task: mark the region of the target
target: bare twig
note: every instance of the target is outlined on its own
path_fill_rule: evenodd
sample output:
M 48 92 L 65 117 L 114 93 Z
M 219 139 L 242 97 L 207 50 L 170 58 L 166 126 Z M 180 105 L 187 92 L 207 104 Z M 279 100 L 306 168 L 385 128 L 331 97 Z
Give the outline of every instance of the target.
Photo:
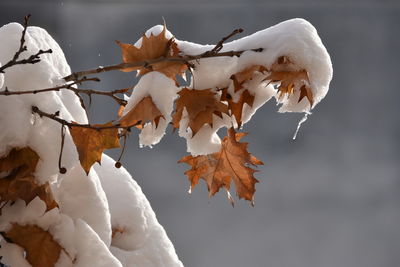
M 53 114 L 47 113 L 41 110 L 37 107 L 36 106 L 32 106 L 32 113 L 36 113 L 37 114 L 41 117 L 46 117 L 59 123 L 65 126 L 72 127 L 80 127 L 85 128 L 94 129 L 99 131 L 105 129 L 124 129 L 129 130 L 129 129 L 138 125 L 142 122 L 140 121 L 132 125 L 126 126 L 121 126 L 119 123 L 108 126 L 94 126 L 90 124 L 80 124 L 66 121 L 66 120 L 60 118 L 59 116 L 59 112 L 57 112 Z
M 236 29 L 230 33 L 230 34 L 225 37 L 222 38 L 215 46 L 211 51 L 208 51 L 208 53 L 216 53 L 220 51 L 223 47 L 223 44 L 229 39 L 235 35 L 236 35 L 243 32 L 243 29 L 239 28 L 240 29 Z
M 97 78 L 88 78 L 84 77 L 71 83 L 67 83 L 59 86 L 48 88 L 23 91 L 10 91 L 7 87 L 5 91 L 0 91 L 0 95 L 10 96 L 11 95 L 15 95 L 34 94 L 43 93 L 53 91 L 59 91 L 63 89 L 69 90 L 74 92 L 77 94 L 81 93 L 82 94 L 92 95 L 93 94 L 99 95 L 103 95 L 111 97 L 120 105 L 126 105 L 126 100 L 118 98 L 116 94 L 126 93 L 133 88 L 127 88 L 119 89 L 111 91 L 99 91 L 91 89 L 81 89 L 73 87 L 74 85 L 81 84 L 84 82 L 91 81 L 99 82 L 100 80 Z
M 61 174 L 65 174 L 67 172 L 66 168 L 62 166 L 62 155 L 64 146 L 65 138 L 65 125 L 61 125 L 61 146 L 60 150 L 59 159 L 58 163 L 59 171 Z
M 120 168 L 122 166 L 121 162 L 120 162 L 125 150 L 126 144 L 127 135 L 125 134 L 121 137 L 123 137 L 123 144 L 122 149 L 117 161 L 116 160 L 115 166 L 116 168 Z
M 190 65 L 190 61 L 198 60 L 203 58 L 218 57 L 228 57 L 239 56 L 245 52 L 249 51 L 258 52 L 262 52 L 262 47 L 257 49 L 236 51 L 231 51 L 211 53 L 206 52 L 198 55 L 190 55 L 170 57 L 161 57 L 144 61 L 140 61 L 128 63 L 123 63 L 102 67 L 97 67 L 99 68 L 84 71 L 76 72 L 64 77 L 64 80 L 69 81 L 76 80 L 83 76 L 116 70 L 120 70 L 128 68 L 139 67 L 145 67 L 147 68 L 152 65 L 162 62 L 181 62 Z
M 25 45 L 25 40 L 26 32 L 28 25 L 30 15 L 26 15 L 24 19 L 23 30 L 21 35 L 20 44 L 19 48 L 11 60 L 2 66 L 0 68 L 0 73 L 4 73 L 5 69 L 12 67 L 10 66 L 25 64 L 34 64 L 40 62 L 40 55 L 48 53 L 52 53 L 52 49 L 44 50 L 40 50 L 35 54 L 32 55 L 27 58 L 19 60 L 18 60 L 21 54 L 22 53 L 28 49 Z

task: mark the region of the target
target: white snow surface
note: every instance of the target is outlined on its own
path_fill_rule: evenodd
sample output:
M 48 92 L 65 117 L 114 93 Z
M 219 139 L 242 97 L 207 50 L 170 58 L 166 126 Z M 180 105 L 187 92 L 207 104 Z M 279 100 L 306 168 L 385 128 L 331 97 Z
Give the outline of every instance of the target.
M 156 216 L 140 187 L 126 170 L 122 167 L 118 169 L 114 167 L 115 161 L 108 156 L 104 155 L 102 159 L 102 164 L 95 167 L 107 196 L 111 215 L 111 222 L 113 229 L 118 229 L 115 234 L 112 241 L 111 248 L 112 253 L 119 259 L 124 266 L 157 267 L 178 267 L 183 266 L 176 255 L 174 248 L 165 231 L 161 225 L 157 222 Z
M 237 101 L 244 89 L 235 93 L 232 86 L 233 82 L 230 76 L 254 65 L 261 65 L 268 69 L 282 56 L 289 57 L 293 70 L 306 70 L 309 77 L 309 85 L 314 97 L 314 103 L 312 108 L 306 98 L 298 102 L 300 93 L 298 89 L 288 97 L 279 98 L 277 90 L 265 80 L 266 74 L 259 73 L 254 75 L 253 79 L 244 84 L 246 89 L 255 96 L 253 107 L 245 105 L 241 120 L 245 123 L 249 121 L 254 113 L 266 102 L 274 97 L 280 105 L 279 112 L 302 112 L 309 113 L 327 94 L 332 76 L 332 63 L 329 55 L 314 27 L 307 20 L 297 18 L 283 22 L 274 26 L 234 41 L 224 44 L 220 52 L 233 51 L 245 51 L 241 56 L 205 58 L 191 62 L 196 66 L 192 71 L 193 76 L 190 88 L 198 90 L 223 88 L 228 87 L 233 99 Z M 237 118 L 226 118 L 222 120 L 214 115 L 213 128 L 206 124 L 194 137 L 187 127 L 187 120 L 184 115 L 180 124 L 179 134 L 187 140 L 187 151 L 194 155 L 201 155 L 213 153 L 220 149 L 221 140 L 217 134 L 218 130 L 223 127 L 237 127 Z M 166 82 L 166 78 L 160 79 L 161 74 L 146 74 L 140 79 L 145 81 L 139 83 L 133 92 L 133 99 L 129 101 L 128 107 L 124 111 L 128 112 L 145 95 L 165 87 L 171 89 L 171 83 Z M 164 134 L 168 120 L 157 129 L 151 123 L 145 127 L 140 136 L 140 145 L 153 145 L 159 142 Z M 175 39 L 182 55 L 198 55 L 213 49 L 215 45 L 203 45 Z M 170 106 L 176 95 L 173 88 L 169 96 L 165 94 L 159 97 L 154 97 L 157 107 Z M 158 25 L 149 29 L 144 35 L 148 36 L 161 34 L 164 26 Z M 163 109 L 163 114 L 169 118 L 170 109 Z M 140 47 L 142 38 L 135 42 L 135 46 Z M 172 39 L 172 34 L 167 30 L 165 36 Z M 251 51 L 258 48 L 263 48 L 262 52 Z M 140 89 L 139 94 L 134 91 Z
M 194 82 L 196 89 L 202 89 L 218 87 L 222 88 L 229 85 L 231 75 L 241 71 L 250 66 L 255 65 L 262 65 L 268 68 L 282 56 L 286 56 L 291 59 L 299 69 L 305 69 L 309 76 L 311 89 L 314 95 L 314 106 L 324 98 L 327 93 L 332 76 L 333 71 L 330 57 L 320 38 L 317 33 L 316 29 L 306 20 L 297 18 L 288 20 L 266 29 L 234 41 L 225 44 L 220 52 L 231 51 L 238 51 L 262 48 L 263 52 L 257 52 L 249 51 L 245 52 L 239 57 L 222 57 L 202 59 L 198 61 L 194 70 Z M 175 40 L 183 54 L 193 55 L 200 54 L 213 48 L 215 45 L 201 45 L 184 41 Z M 292 111 L 293 112 L 302 112 L 309 111 L 310 107 L 306 100 L 297 104 L 298 97 L 293 96 L 284 103 L 280 110 L 282 112 Z
M 173 108 L 174 101 L 180 88 L 176 86 L 174 81 L 163 74 L 155 71 L 144 74 L 135 87 L 124 110 L 123 115 L 127 113 L 139 103 L 144 97 L 149 96 L 165 118 L 161 118 L 157 128 L 154 123 L 147 123 L 139 135 L 139 142 L 141 146 L 150 146 L 158 143 L 164 135 L 167 127 L 172 118 L 171 115 Z
M 13 205 L 7 204 L 2 210 L 2 215 L 0 218 L 0 231 L 7 231 L 12 227 L 11 223 L 16 223 L 20 225 L 35 225 L 52 234 L 54 240 L 58 242 L 64 249 L 67 253 L 67 255 L 60 257 L 57 266 L 72 266 L 72 262 L 74 258 L 76 260 L 73 266 L 87 266 L 93 264 L 93 266 L 122 266 L 120 262 L 112 255 L 109 249 L 105 244 L 87 223 L 80 219 L 72 220 L 70 217 L 63 214 L 56 208 L 46 212 L 46 204 L 37 197 L 26 206 L 23 200 L 19 200 Z M 9 254 L 8 250 L 21 251 L 18 247 L 9 248 L 4 252 L 0 247 L 0 255 Z M 22 257 L 21 253 L 12 252 L 20 257 Z M 12 258 L 11 261 L 23 261 L 20 259 L 16 259 Z M 5 241 L 1 241 L 2 248 Z M 10 262 L 5 261 L 4 264 L 10 264 Z M 18 265 L 10 265 L 13 266 L 20 266 Z
M 169 266 L 182 266 L 167 235 L 157 220 L 146 198 L 138 186 L 124 169 L 114 171 L 114 160 L 105 156 L 103 161 L 108 168 L 93 168 L 87 176 L 80 165 L 76 148 L 67 130 L 61 165 L 68 169 L 66 174 L 59 174 L 58 163 L 61 138 L 61 124 L 32 114 L 31 107 L 35 106 L 48 113 L 60 112 L 60 117 L 68 121 L 87 123 L 87 117 L 74 93 L 67 90 L 56 92 L 11 96 L 0 96 L 0 157 L 4 156 L 13 148 L 31 147 L 39 155 L 40 159 L 34 175 L 38 183 L 49 182 L 54 196 L 60 207 L 46 212 L 45 202 L 37 198 L 26 205 L 23 201 L 18 201 L 13 205 L 8 204 L 3 208 L 0 218 L 0 231 L 7 231 L 13 222 L 23 225 L 33 224 L 51 233 L 56 241 L 66 250 L 62 252 L 56 266 L 162 266 L 161 261 Z M 0 73 L 0 90 L 20 91 L 53 87 L 63 83 L 62 77 L 70 74 L 71 70 L 60 47 L 45 30 L 37 27 L 29 27 L 25 35 L 27 50 L 21 54 L 21 58 L 25 58 L 41 49 L 46 50 L 51 48 L 54 53 L 41 55 L 41 61 L 33 65 L 19 65 L 6 69 L 4 75 Z M 5 64 L 12 58 L 20 44 L 22 26 L 17 23 L 10 23 L 0 28 L 0 64 Z M 1 240 L 0 256 L 3 256 L 2 262 L 11 266 L 30 266 L 24 258 L 22 249 L 14 244 L 7 244 L 5 240 Z M 114 225 L 128 230 L 112 241 L 112 229 Z M 132 202 L 119 204 L 126 205 L 116 209 L 114 203 L 118 203 L 121 191 Z M 165 113 L 166 120 L 170 120 L 171 107 L 163 102 L 158 107 Z M 119 256 L 121 260 L 112 254 L 117 247 L 122 247 L 128 256 Z M 173 83 L 167 90 L 171 96 L 176 95 L 176 88 Z M 76 258 L 75 263 L 70 262 L 72 258 Z M 124 189 L 114 190 L 115 187 Z

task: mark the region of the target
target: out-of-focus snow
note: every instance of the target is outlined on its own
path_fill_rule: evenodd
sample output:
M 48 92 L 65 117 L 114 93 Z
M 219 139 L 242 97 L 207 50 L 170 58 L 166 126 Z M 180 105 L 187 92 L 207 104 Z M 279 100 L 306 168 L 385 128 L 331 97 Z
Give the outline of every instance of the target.
M 55 121 L 32 114 L 31 107 L 35 106 L 48 113 L 60 112 L 60 117 L 68 121 L 87 123 L 87 117 L 76 95 L 67 89 L 56 92 L 48 92 L 34 95 L 0 96 L 0 157 L 4 156 L 14 147 L 30 147 L 41 157 L 34 174 L 39 183 L 50 182 L 52 191 L 60 207 L 47 212 L 44 202 L 37 198 L 26 205 L 23 201 L 18 201 L 13 205 L 8 204 L 3 208 L 0 218 L 0 231 L 7 231 L 13 222 L 23 225 L 34 224 L 51 233 L 56 241 L 64 248 L 67 253 L 62 252 L 56 266 L 72 266 L 71 258 L 77 257 L 73 266 L 123 266 L 110 250 L 113 218 L 109 208 L 109 199 L 114 199 L 112 194 L 117 194 L 116 199 L 120 196 L 121 190 L 113 190 L 113 182 L 102 185 L 99 176 L 104 180 L 111 181 L 108 175 L 114 175 L 121 184 L 119 188 L 124 188 L 124 197 L 129 197 L 131 203 L 120 203 L 127 207 L 121 207 L 128 215 L 129 220 L 124 220 L 117 216 L 115 220 L 127 229 L 138 229 L 135 235 L 129 234 L 127 244 L 142 244 L 136 248 L 127 246 L 130 255 L 141 254 L 137 257 L 124 257 L 124 266 L 135 266 L 140 257 L 140 262 L 151 262 L 158 266 L 161 259 L 167 263 L 177 263 L 165 266 L 182 266 L 173 247 L 161 225 L 157 221 L 151 207 L 140 189 L 125 170 L 117 170 L 113 174 L 114 167 L 110 159 L 106 157 L 107 168 L 92 170 L 87 177 L 80 165 L 76 148 L 68 131 L 66 133 L 61 165 L 67 168 L 67 174 L 60 174 L 58 167 L 61 139 L 61 125 Z M 45 30 L 37 27 L 28 27 L 25 38 L 27 50 L 20 55 L 22 59 L 41 50 L 52 49 L 53 53 L 41 55 L 41 61 L 33 65 L 19 65 L 6 69 L 5 74 L 0 74 L 0 90 L 4 90 L 6 85 L 10 91 L 20 91 L 53 87 L 63 83 L 62 77 L 70 74 L 70 68 L 60 47 Z M 0 61 L 3 65 L 10 60 L 19 47 L 22 29 L 21 24 L 11 23 L 0 28 Z M 24 258 L 21 248 L 13 244 L 6 244 L 5 240 L 1 240 L 0 254 L 3 258 L 3 262 L 11 266 L 30 266 Z M 151 93 L 156 104 L 168 122 L 171 118 L 172 100 L 162 101 L 163 95 L 171 99 L 175 97 L 177 89 L 174 83 L 170 83 L 163 93 L 157 93 L 154 88 Z M 166 78 L 153 74 L 153 78 L 161 80 L 153 86 L 159 85 Z M 103 189 L 104 186 L 111 186 L 111 190 L 107 190 L 107 196 Z M 135 211 L 129 213 L 131 206 L 137 207 Z M 165 128 L 167 123 L 159 124 Z M 155 141 L 148 141 L 149 145 Z
M 106 155 L 103 155 L 102 164 L 95 167 L 107 196 L 111 215 L 111 221 L 112 227 L 116 230 L 111 245 L 111 250 L 124 266 L 157 267 L 174 267 L 183 266 L 176 254 L 173 246 L 162 226 L 158 223 L 156 216 L 149 203 L 138 184 L 133 180 L 131 175 L 122 167 L 118 169 L 114 168 L 115 161 Z
M 274 97 L 280 105 L 279 112 L 304 112 L 309 113 L 311 109 L 324 98 L 329 88 L 329 84 L 332 78 L 332 66 L 330 58 L 315 29 L 310 23 L 303 19 L 292 19 L 240 39 L 224 44 L 221 52 L 232 51 L 246 51 L 241 56 L 205 58 L 191 62 L 194 64 L 191 88 L 198 90 L 213 88 L 214 89 L 227 87 L 234 100 L 238 100 L 243 90 L 237 92 L 233 91 L 231 76 L 251 66 L 258 65 L 264 66 L 267 70 L 271 70 L 271 66 L 282 56 L 289 58 L 294 70 L 304 70 L 308 73 L 311 90 L 313 94 L 314 102 L 312 107 L 306 98 L 299 102 L 299 89 L 287 97 L 279 98 L 277 90 L 265 80 L 267 74 L 256 73 L 252 79 L 243 85 L 255 97 L 253 106 L 250 107 L 246 104 L 241 118 L 221 119 L 215 116 L 212 127 L 206 125 L 193 137 L 183 115 L 182 119 L 179 134 L 187 140 L 187 150 L 193 155 L 209 154 L 219 150 L 221 141 L 217 134 L 218 130 L 223 127 L 237 127 L 237 121 L 241 119 L 245 124 L 263 104 Z M 149 123 L 142 132 L 140 139 L 140 145 L 150 145 L 158 143 L 165 132 L 168 120 L 157 129 Z M 153 89 L 145 89 L 142 87 L 159 89 L 163 81 L 168 89 L 170 85 L 166 81 L 155 78 L 156 74 L 152 77 L 146 75 L 141 78 L 144 82 L 140 81 L 137 87 L 141 89 L 130 102 L 135 104 L 145 93 Z M 214 48 L 214 45 L 202 45 L 175 39 L 182 55 L 198 55 Z M 159 105 L 167 102 L 169 108 L 176 94 L 172 92 L 169 96 L 165 95 L 160 98 L 155 98 Z M 164 26 L 158 25 L 149 29 L 144 35 L 148 36 L 161 34 Z M 173 38 L 172 34 L 167 29 L 165 34 L 167 38 Z M 140 47 L 142 38 L 135 42 L 135 46 Z M 251 50 L 262 48 L 260 53 Z M 170 116 L 168 108 L 166 115 Z
M 1 262 L 6 264 L 9 266 L 27 267 L 31 267 L 31 266 L 28 262 L 23 256 L 24 252 L 24 249 L 14 244 L 10 243 L 2 242 L 1 240 L 0 245 L 1 245 L 0 250 L 0 256 L 4 257 L 2 258 Z
M 76 96 L 63 92 L 49 92 L 35 95 L 25 95 L 1 97 L 0 114 L 0 123 L 7 126 L 2 128 L 0 135 L 0 155 L 6 154 L 11 148 L 29 146 L 38 153 L 41 159 L 36 170 L 36 176 L 39 182 L 56 181 L 58 174 L 58 159 L 60 144 L 60 134 L 61 124 L 47 119 L 41 119 L 31 113 L 31 106 L 36 106 L 50 114 L 60 110 L 60 116 L 68 121 L 72 120 L 86 122 L 85 114 L 79 104 L 73 105 L 74 102 L 79 103 Z M 18 65 L 5 70 L 3 91 L 6 85 L 10 91 L 20 91 L 52 87 L 58 85 L 62 76 L 67 73 L 69 67 L 60 48 L 46 31 L 37 27 L 29 27 L 25 36 L 27 50 L 20 55 L 23 58 L 35 53 L 40 49 L 45 50 L 49 48 L 53 49 L 53 54 L 45 54 L 41 56 L 41 62 L 34 64 Z M 10 23 L 0 28 L 0 62 L 6 62 L 11 59 L 19 46 L 21 36 L 22 26 L 16 23 Z M 77 158 L 77 153 L 72 144 L 72 140 L 68 136 L 63 156 L 67 170 Z M 64 101 L 70 108 L 64 105 Z
M 4 155 L 14 147 L 24 147 L 28 146 L 38 153 L 40 160 L 36 169 L 35 176 L 39 184 L 48 181 L 52 183 L 53 192 L 59 203 L 64 212 L 74 218 L 82 216 L 86 219 L 89 217 L 94 218 L 87 221 L 104 240 L 105 244 L 110 244 L 110 229 L 108 205 L 101 187 L 95 185 L 100 183 L 91 175 L 87 177 L 81 176 L 73 185 L 68 187 L 69 182 L 62 183 L 63 178 L 70 175 L 59 175 L 58 161 L 61 139 L 61 124 L 32 114 L 30 107 L 34 105 L 49 113 L 60 111 L 60 116 L 67 121 L 73 121 L 87 122 L 85 112 L 81 107 L 78 99 L 73 93 L 69 94 L 64 90 L 60 92 L 51 92 L 33 95 L 0 96 L 0 123 L 2 130 L 0 134 L 0 155 Z M 39 63 L 32 65 L 17 65 L 6 70 L 4 87 L 7 86 L 10 91 L 20 90 L 18 91 L 53 87 L 61 83 L 61 78 L 70 71 L 62 51 L 57 44 L 45 30 L 37 27 L 29 27 L 25 35 L 27 50 L 20 55 L 23 58 L 35 53 L 40 49 L 45 50 L 51 48 L 54 53 L 42 55 Z M 0 43 L 0 62 L 6 62 L 12 58 L 20 42 L 22 26 L 16 23 L 11 23 L 0 28 L 0 38 L 5 41 Z M 75 166 L 80 166 L 76 149 L 73 143 L 71 136 L 67 133 L 64 147 L 62 164 L 69 170 L 74 170 Z M 86 188 L 86 196 L 76 196 L 75 193 Z M 79 198 L 89 200 L 84 202 L 76 208 L 77 202 L 73 202 Z M 73 196 L 72 199 L 64 196 Z M 71 207 L 72 202 L 75 207 Z
M 59 205 L 61 212 L 67 214 L 72 218 L 77 219 L 82 219 L 88 223 L 104 242 L 108 247 L 111 243 L 111 227 L 110 216 L 107 199 L 104 192 L 97 173 L 94 171 L 91 171 L 88 176 L 81 167 L 78 161 L 75 166 L 68 170 L 64 177 L 57 184 L 57 188 L 53 189 L 56 194 L 55 196 Z
M 26 206 L 23 200 L 19 200 L 13 205 L 7 204 L 2 210 L 2 215 L 0 218 L 0 231 L 7 231 L 11 228 L 13 223 L 23 226 L 26 225 L 35 225 L 50 233 L 55 241 L 58 242 L 67 253 L 60 258 L 58 262 L 58 266 L 71 266 L 74 259 L 76 259 L 74 266 L 122 266 L 120 262 L 111 254 L 108 247 L 85 221 L 78 219 L 74 220 L 67 216 L 59 212 L 58 207 L 47 212 L 45 203 L 37 197 Z M 11 253 L 9 250 L 14 250 L 13 254 L 18 258 L 11 257 L 10 262 L 5 259 L 5 264 L 9 264 L 14 261 L 23 261 L 19 258 L 24 256 L 20 253 L 16 253 L 20 251 L 17 247 L 8 247 L 3 251 L 4 240 L 1 241 L 0 256 Z M 13 266 L 21 266 L 19 265 L 10 265 Z M 63 250 L 61 253 L 65 254 Z

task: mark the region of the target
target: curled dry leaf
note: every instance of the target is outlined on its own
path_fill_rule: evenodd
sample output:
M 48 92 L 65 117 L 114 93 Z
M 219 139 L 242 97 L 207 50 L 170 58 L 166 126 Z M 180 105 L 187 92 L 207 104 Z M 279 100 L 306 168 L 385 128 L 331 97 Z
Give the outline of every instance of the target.
M 88 174 L 92 165 L 96 162 L 100 163 L 102 154 L 105 149 L 109 149 L 116 148 L 120 147 L 119 141 L 118 130 L 117 128 L 99 129 L 81 127 L 75 126 L 71 126 L 69 129 L 78 152 L 81 165 L 87 174 Z M 97 128 L 112 126 L 111 122 L 104 124 L 97 124 L 91 126 L 93 127 L 99 127 Z
M 146 96 L 124 115 L 118 121 L 121 126 L 126 127 L 136 126 L 140 129 L 142 129 L 145 123 L 150 122 L 154 122 L 156 127 L 158 126 L 160 118 L 164 117 L 158 108 L 154 103 L 151 96 Z
M 248 165 L 262 165 L 263 163 L 247 151 L 248 143 L 238 142 L 246 133 L 236 133 L 234 129 L 230 128 L 228 131 L 228 136 L 223 139 L 221 149 L 220 151 L 212 154 L 193 157 L 192 155 L 186 156 L 179 160 L 179 163 L 186 163 L 191 166 L 191 169 L 185 172 L 191 184 L 191 188 L 194 188 L 198 183 L 200 178 L 206 181 L 210 196 L 213 196 L 222 187 L 229 191 L 231 182 L 233 179 L 238 197 L 243 198 L 252 202 L 253 204 L 253 196 L 255 192 L 255 183 L 259 182 L 254 177 L 255 170 Z
M 23 248 L 26 253 L 26 260 L 34 267 L 54 267 L 59 258 L 62 248 L 59 244 L 55 241 L 50 233 L 35 225 L 24 225 L 24 226 L 14 223 L 9 231 L 2 234 L 7 240 Z
M 213 122 L 213 114 L 214 114 L 222 118 L 222 113 L 228 114 L 228 106 L 223 103 L 219 100 L 219 96 L 210 89 L 198 90 L 191 90 L 187 88 L 183 88 L 179 93 L 178 91 L 179 97 L 176 102 L 176 111 L 173 116 L 172 123 L 175 128 L 179 128 L 180 122 L 182 118 L 184 107 L 188 114 L 188 127 L 192 130 L 193 136 L 199 131 L 204 124 L 209 124 L 212 128 Z
M 253 65 L 239 72 L 232 75 L 231 78 L 233 80 L 234 86 L 234 91 L 235 93 L 241 89 L 243 88 L 243 84 L 248 81 L 251 80 L 255 72 L 259 72 L 263 73 L 268 70 L 263 66 L 259 65 Z
M 37 164 L 39 160 L 39 157 L 36 152 L 29 147 L 19 149 L 15 148 L 10 151 L 7 156 L 0 159 L 0 173 L 7 173 L 9 177 L 17 178 L 24 177 L 33 173 L 34 173 Z
M 157 35 L 151 34 L 149 38 L 144 34 L 142 35 L 141 42 L 141 47 L 139 48 L 131 44 L 122 43 L 117 40 L 117 44 L 121 47 L 123 62 L 126 63 L 130 63 L 146 61 L 163 57 L 167 58 L 179 56 L 180 51 L 177 46 L 173 38 L 167 39 L 166 36 L 166 28 L 164 25 L 163 31 Z M 121 71 L 128 72 L 136 70 L 142 75 L 151 71 L 157 71 L 176 81 L 176 75 L 182 75 L 187 68 L 186 63 L 175 61 L 163 61 L 144 67 L 133 67 L 124 69 Z
M 238 101 L 234 102 L 232 97 L 228 92 L 227 88 L 223 88 L 222 90 L 221 101 L 227 101 L 229 110 L 230 110 L 231 114 L 235 116 L 235 119 L 238 125 L 238 128 L 240 128 L 242 124 L 242 117 L 244 104 L 246 104 L 252 107 L 255 99 L 254 95 L 250 94 L 250 93 L 247 89 L 242 92 Z
M 314 100 L 313 94 L 310 87 L 310 83 L 307 71 L 303 69 L 301 70 L 296 70 L 295 66 L 288 57 L 284 56 L 278 58 L 277 62 L 274 63 L 271 67 L 270 74 L 263 80 L 269 80 L 273 83 L 279 83 L 278 90 L 281 98 L 285 95 L 291 96 L 296 90 L 300 91 L 299 99 L 298 102 L 300 102 L 305 96 L 309 102 L 311 107 L 313 106 Z
M 39 157 L 35 151 L 28 147 L 20 149 L 12 149 L 8 155 L 0 159 L 0 202 L 7 201 L 14 201 L 18 199 L 24 200 L 27 204 L 37 196 L 46 203 L 47 211 L 58 206 L 54 199 L 48 182 L 41 185 L 37 183 L 33 174 L 34 174 Z

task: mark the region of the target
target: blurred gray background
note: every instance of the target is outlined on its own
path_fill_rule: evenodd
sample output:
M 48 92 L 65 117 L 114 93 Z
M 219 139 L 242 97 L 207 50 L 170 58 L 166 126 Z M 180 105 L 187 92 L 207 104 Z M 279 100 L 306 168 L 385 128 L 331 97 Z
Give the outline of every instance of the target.
M 187 169 L 186 165 L 176 163 L 186 152 L 185 142 L 169 129 L 169 134 L 153 149 L 138 149 L 137 134 L 131 136 L 123 164 L 133 175 L 149 199 L 161 223 L 165 228 L 184 264 L 190 267 L 259 267 L 400 267 L 400 197 L 399 136 L 400 90 L 399 85 L 400 1 L 290 0 L 268 1 L 223 0 L 207 1 L 182 0 L 166 1 L 159 0 L 69 1 L 0 0 L 0 25 L 13 21 L 22 21 L 23 15 L 32 14 L 31 24 L 45 28 L 60 44 L 73 70 L 77 71 L 120 62 L 120 50 L 113 41 L 133 42 L 151 26 L 162 23 L 163 16 L 170 30 L 180 39 L 200 43 L 215 43 L 238 26 L 245 29 L 244 36 L 291 18 L 300 17 L 307 19 L 316 27 L 331 56 L 334 68 L 334 76 L 328 94 L 301 129 L 297 141 L 291 139 L 302 114 L 278 114 L 274 101 L 265 105 L 243 129 L 251 133 L 245 138 L 250 144 L 250 151 L 266 163 L 255 176 L 261 181 L 257 186 L 255 209 L 243 201 L 236 201 L 236 208 L 231 208 L 224 192 L 209 200 L 205 184 L 201 182 L 191 195 L 187 194 L 188 182 L 183 173 Z M 94 97 L 91 112 L 92 122 L 103 122 L 115 118 L 116 106 L 106 98 Z M 102 90 L 122 88 L 133 84 L 135 80 L 131 74 L 115 72 L 100 75 Z M 114 158 L 119 151 L 111 151 Z

